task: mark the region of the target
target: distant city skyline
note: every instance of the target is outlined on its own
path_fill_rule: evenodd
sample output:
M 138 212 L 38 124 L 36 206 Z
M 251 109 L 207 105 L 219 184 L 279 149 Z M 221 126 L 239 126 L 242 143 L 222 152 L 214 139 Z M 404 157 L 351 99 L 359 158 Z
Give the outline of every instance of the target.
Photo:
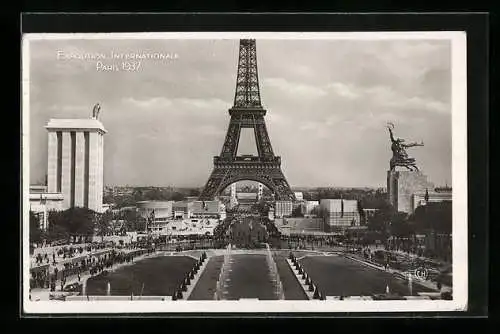
M 395 135 L 410 141 L 423 141 L 426 146 L 408 150 L 420 168 L 436 186 L 451 184 L 451 42 L 446 40 L 257 40 L 257 53 L 262 103 L 267 110 L 266 121 L 273 149 L 282 159 L 282 169 L 291 187 L 384 188 L 391 154 L 386 122 L 395 123 Z M 220 153 L 229 121 L 228 109 L 232 106 L 236 79 L 238 40 L 58 40 L 30 41 L 30 184 L 44 183 L 47 166 L 47 132 L 44 127 L 50 118 L 90 118 L 93 105 L 99 101 L 101 108 L 101 121 L 108 132 L 104 138 L 104 184 L 108 186 L 150 186 L 203 187 L 212 169 L 212 158 Z M 173 54 L 178 56 L 160 60 L 150 59 L 141 61 L 141 67 L 136 71 L 105 71 L 98 68 L 96 59 L 68 59 L 68 54 L 111 54 L 134 52 Z M 103 60 L 103 63 L 120 64 L 121 60 Z
M 338 190 L 361 189 L 374 190 L 383 189 L 387 186 L 378 186 L 380 187 L 374 186 L 373 187 L 367 186 L 352 187 L 334 186 L 291 186 L 292 190 L 301 190 L 324 189 L 334 189 Z M 186 187 L 171 185 L 162 186 L 154 185 L 112 185 L 108 184 L 103 186 L 106 188 L 163 188 L 182 189 L 186 189 L 203 188 L 201 187 Z M 247 186 L 250 184 L 241 184 L 248 181 L 238 181 L 237 184 L 241 187 Z M 441 185 L 436 184 L 436 187 L 445 186 L 445 184 Z M 249 186 L 254 186 L 253 184 Z M 267 187 L 264 185 L 265 189 Z

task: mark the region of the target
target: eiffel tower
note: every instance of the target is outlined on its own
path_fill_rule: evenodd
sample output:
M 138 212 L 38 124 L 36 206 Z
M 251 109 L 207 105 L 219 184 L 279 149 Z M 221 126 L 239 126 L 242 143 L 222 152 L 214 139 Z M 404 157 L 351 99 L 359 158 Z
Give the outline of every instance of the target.
M 236 88 L 233 107 L 228 110 L 231 117 L 223 146 L 220 155 L 214 157 L 214 168 L 200 196 L 200 200 L 210 200 L 217 196 L 232 183 L 243 180 L 250 180 L 262 183 L 272 191 L 276 200 L 294 200 L 295 197 L 281 169 L 281 158 L 273 153 L 264 118 L 266 111 L 261 104 L 257 67 L 256 42 L 252 39 L 241 39 L 239 47 L 239 58 L 237 74 Z M 257 156 L 236 156 L 242 128 L 253 128 L 257 149 Z

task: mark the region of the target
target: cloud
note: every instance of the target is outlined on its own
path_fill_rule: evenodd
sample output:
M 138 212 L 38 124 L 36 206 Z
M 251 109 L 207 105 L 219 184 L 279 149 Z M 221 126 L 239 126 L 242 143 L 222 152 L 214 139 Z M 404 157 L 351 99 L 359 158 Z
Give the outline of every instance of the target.
M 413 95 L 408 95 L 394 87 L 386 85 L 364 86 L 356 85 L 352 83 L 332 82 L 325 85 L 319 86 L 308 85 L 289 81 L 283 78 L 269 78 L 264 81 L 266 87 L 288 95 L 288 98 L 297 103 L 305 99 L 310 100 L 316 100 L 320 99 L 325 100 L 343 99 L 349 101 L 360 99 L 366 100 L 366 105 L 369 105 L 376 109 L 377 107 L 384 108 L 415 109 L 423 111 L 441 113 L 448 113 L 452 111 L 448 103 L 429 97 L 425 97 Z
M 229 108 L 230 104 L 227 102 L 220 99 L 212 98 L 205 99 L 187 98 L 177 98 L 155 97 L 143 99 L 137 99 L 133 97 L 128 97 L 123 99 L 123 103 L 130 104 L 135 107 L 148 110 L 155 109 L 164 109 L 183 110 L 210 110 L 217 111 L 225 108 Z
M 52 112 L 72 112 L 76 111 L 77 112 L 88 111 L 90 110 L 88 105 L 72 105 L 64 104 L 66 105 L 58 104 L 54 104 L 50 106 L 46 109 Z
M 417 109 L 422 111 L 442 113 L 450 113 L 451 111 L 450 106 L 445 103 L 429 98 L 425 98 L 417 96 L 407 96 L 389 86 L 374 86 L 362 90 L 363 97 L 374 103 L 378 104 L 379 106 L 384 107 L 403 109 Z
M 124 103 L 133 105 L 135 107 L 146 109 L 152 108 L 157 109 L 164 108 L 168 108 L 172 106 L 172 101 L 169 99 L 162 97 L 157 97 L 146 99 L 138 99 L 131 97 L 129 97 L 124 99 Z
M 305 122 L 299 126 L 299 130 L 304 131 L 314 131 L 318 129 L 318 128 L 322 123 L 308 121 L 306 122 Z
M 342 97 L 349 99 L 355 99 L 359 97 L 359 95 L 353 85 L 350 85 L 338 82 L 334 82 L 327 85 L 327 88 L 332 91 L 339 96 Z
M 225 135 L 225 133 L 224 129 L 211 125 L 202 125 L 198 127 L 194 129 L 194 131 L 202 135 L 207 136 L 214 136 L 219 137 Z
M 263 83 L 266 89 L 270 88 L 271 89 L 286 93 L 288 95 L 293 96 L 304 99 L 311 99 L 320 98 L 326 96 L 327 92 L 323 88 L 310 85 L 303 84 L 295 82 L 290 82 L 283 78 L 266 78 Z

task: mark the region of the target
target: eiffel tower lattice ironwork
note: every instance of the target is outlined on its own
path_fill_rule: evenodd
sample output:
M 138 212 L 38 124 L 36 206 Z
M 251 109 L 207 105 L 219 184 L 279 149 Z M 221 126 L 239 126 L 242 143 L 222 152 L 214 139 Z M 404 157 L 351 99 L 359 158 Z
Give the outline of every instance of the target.
M 243 180 L 250 180 L 260 182 L 269 188 L 274 194 L 276 200 L 294 200 L 295 197 L 281 169 L 281 158 L 274 154 L 268 134 L 264 118 L 266 111 L 261 104 L 257 67 L 256 42 L 252 39 L 241 39 L 239 46 L 239 57 L 234 106 L 228 110 L 231 117 L 223 146 L 220 155 L 214 157 L 214 168 L 200 196 L 200 200 L 210 200 L 217 196 L 232 183 Z M 257 156 L 236 156 L 242 127 L 253 129 L 257 148 Z

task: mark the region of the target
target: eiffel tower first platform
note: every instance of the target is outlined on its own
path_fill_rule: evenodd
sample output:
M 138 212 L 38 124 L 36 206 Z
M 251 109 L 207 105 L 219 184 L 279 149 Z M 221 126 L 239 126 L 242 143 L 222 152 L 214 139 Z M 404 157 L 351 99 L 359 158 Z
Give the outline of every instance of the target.
M 281 158 L 274 154 L 268 134 L 264 118 L 266 111 L 261 104 L 257 67 L 256 42 L 252 39 L 241 39 L 239 47 L 239 57 L 234 105 L 229 111 L 231 117 L 223 146 L 220 155 L 214 157 L 214 168 L 200 196 L 199 200 L 212 200 L 232 183 L 243 180 L 250 180 L 262 183 L 272 191 L 276 200 L 294 200 L 295 197 L 281 169 Z M 254 132 L 257 149 L 257 156 L 236 156 L 242 128 L 252 128 Z

